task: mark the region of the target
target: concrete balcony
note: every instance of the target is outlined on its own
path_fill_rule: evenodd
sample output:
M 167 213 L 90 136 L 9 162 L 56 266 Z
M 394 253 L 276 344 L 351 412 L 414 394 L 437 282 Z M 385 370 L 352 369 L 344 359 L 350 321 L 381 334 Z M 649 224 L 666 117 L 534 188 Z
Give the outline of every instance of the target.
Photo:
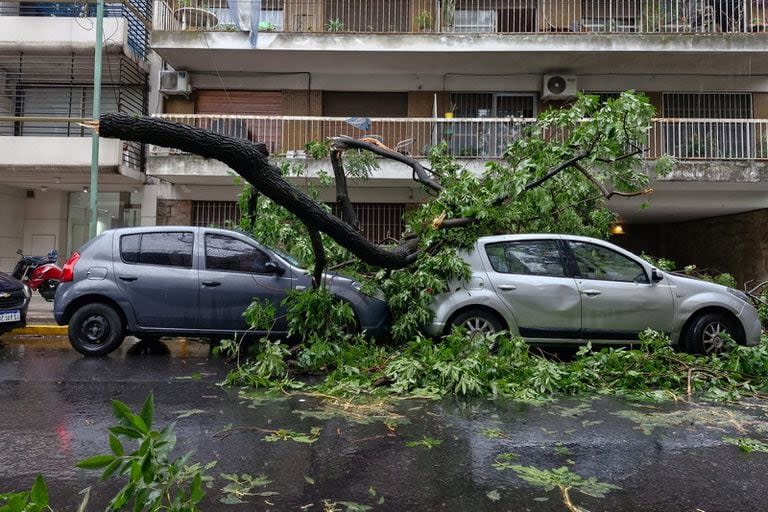
M 245 72 L 312 73 L 315 79 L 325 74 L 394 76 L 419 73 L 424 90 L 440 90 L 446 75 L 496 75 L 505 73 L 542 75 L 551 72 L 591 75 L 640 74 L 673 75 L 680 73 L 724 76 L 768 73 L 768 60 L 763 58 L 768 39 L 768 32 L 761 31 L 765 3 L 713 8 L 704 13 L 690 7 L 691 3 L 662 0 L 614 2 L 556 2 L 544 0 L 527 5 L 517 0 L 458 2 L 451 21 L 426 3 L 421 9 L 413 6 L 419 2 L 392 2 L 345 0 L 331 2 L 278 2 L 282 10 L 239 13 L 236 19 L 225 0 L 186 0 L 184 4 L 157 0 L 151 47 L 177 69 L 195 72 L 241 73 Z M 336 6 L 326 13 L 325 4 Z M 250 24 L 256 15 L 261 22 Z
M 36 2 L 0 2 L 0 51 L 16 52 L 77 53 L 92 52 L 95 43 L 96 5 L 91 3 L 82 4 L 44 1 Z M 151 18 L 150 3 L 144 0 L 127 0 L 123 3 L 106 4 L 104 15 L 104 48 L 107 53 L 122 53 L 140 60 L 145 59 Z
M 25 136 L 0 136 L 0 153 L 3 157 L 0 167 L 0 182 L 18 186 L 22 184 L 30 188 L 56 183 L 63 186 L 88 184 L 91 162 L 91 137 Z M 140 170 L 140 160 L 143 154 L 140 146 L 118 140 L 101 138 L 99 149 L 99 182 L 108 185 L 134 186 L 144 183 L 145 175 Z
M 634 198 L 615 198 L 609 204 L 628 222 L 651 222 L 678 221 L 743 212 L 763 208 L 768 204 L 768 119 L 654 119 L 646 151 L 647 171 L 653 177 L 653 160 L 665 153 L 674 156 L 680 161 L 669 176 L 652 180 L 653 195 Z M 266 143 L 272 154 L 289 162 L 306 165 L 308 177 L 317 176 L 320 171 L 331 172 L 328 159 L 316 160 L 306 153 L 305 144 L 313 140 L 322 140 L 332 135 L 375 136 L 389 146 L 421 159 L 433 144 L 444 141 L 452 153 L 470 170 L 481 173 L 486 161 L 500 158 L 507 143 L 520 136 L 534 119 L 371 119 L 371 129 L 365 132 L 353 127 L 340 118 L 201 115 L 159 115 L 158 117 L 207 129 L 220 133 Z M 146 174 L 181 186 L 233 186 L 233 172 L 221 162 L 150 146 Z M 350 186 L 354 197 L 391 201 L 408 197 L 411 201 L 420 197 L 420 188 L 412 181 L 410 169 L 395 162 L 379 159 L 380 166 L 368 181 L 352 180 Z M 333 201 L 333 191 L 321 191 L 321 198 Z M 305 185 L 305 178 L 292 178 L 297 186 Z M 652 208 L 641 207 L 646 201 Z

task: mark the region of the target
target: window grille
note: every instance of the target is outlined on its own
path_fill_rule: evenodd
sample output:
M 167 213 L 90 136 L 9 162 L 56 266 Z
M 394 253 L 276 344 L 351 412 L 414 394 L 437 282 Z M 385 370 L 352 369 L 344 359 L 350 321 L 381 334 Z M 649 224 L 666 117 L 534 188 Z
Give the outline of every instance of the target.
M 399 240 L 404 229 L 403 216 L 405 209 L 405 203 L 352 203 L 352 207 L 356 214 L 363 234 L 367 239 L 374 243 L 381 243 L 391 239 L 397 239 Z M 341 216 L 341 211 L 340 206 L 336 203 L 331 204 L 333 214 L 339 217 Z
M 752 119 L 752 95 L 748 93 L 663 93 L 663 107 L 664 117 L 673 118 L 740 119 Z
M 751 119 L 753 115 L 752 97 L 750 93 L 664 93 L 663 98 L 663 116 L 670 119 L 664 127 L 664 136 L 665 152 L 682 159 L 712 159 L 755 158 L 755 148 L 754 125 L 740 121 L 730 121 L 741 119 Z M 697 121 L 687 121 L 693 118 Z
M 231 201 L 192 201 L 192 222 L 194 226 L 211 227 L 217 227 L 221 228 L 239 224 L 241 214 L 237 202 Z

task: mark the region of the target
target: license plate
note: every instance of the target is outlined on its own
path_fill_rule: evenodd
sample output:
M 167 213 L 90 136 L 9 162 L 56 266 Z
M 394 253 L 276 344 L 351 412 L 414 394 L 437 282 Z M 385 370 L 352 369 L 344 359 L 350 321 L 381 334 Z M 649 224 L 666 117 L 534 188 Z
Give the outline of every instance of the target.
M 21 320 L 21 316 L 20 311 L 16 310 L 17 311 L 0 311 L 0 323 L 17 322 Z

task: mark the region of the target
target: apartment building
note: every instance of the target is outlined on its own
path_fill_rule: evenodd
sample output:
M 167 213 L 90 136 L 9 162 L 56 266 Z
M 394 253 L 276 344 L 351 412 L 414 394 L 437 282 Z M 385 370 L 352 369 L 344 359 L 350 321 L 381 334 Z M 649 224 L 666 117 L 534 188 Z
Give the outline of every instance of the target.
M 339 134 L 377 136 L 388 145 L 422 157 L 435 142 L 446 141 L 454 154 L 471 167 L 499 157 L 506 143 L 521 132 L 521 127 L 543 109 L 565 105 L 578 90 L 609 96 L 630 88 L 647 93 L 657 110 L 647 157 L 650 161 L 667 152 L 681 161 L 672 176 L 655 182 L 649 208 L 640 208 L 644 200 L 612 200 L 627 233 L 616 241 L 631 248 L 736 273 L 742 280 L 766 276 L 768 247 L 761 229 L 768 217 L 768 185 L 765 170 L 768 153 L 768 9 L 763 0 L 267 0 L 243 2 L 239 0 L 159 0 L 155 3 L 152 47 L 166 63 L 163 117 L 269 143 L 272 153 L 300 161 L 315 169 L 330 166 L 305 157 L 304 143 Z M 152 148 L 147 173 L 164 181 L 145 195 L 145 217 L 160 223 L 214 224 L 232 213 L 235 188 L 226 169 L 217 163 Z M 422 198 L 406 169 L 385 163 L 371 180 L 355 182 L 350 195 L 365 216 L 366 230 L 373 239 L 398 235 L 398 214 Z
M 88 239 L 91 150 L 91 131 L 77 121 L 92 118 L 96 6 L 93 2 L 65 3 L 44 2 L 0 2 L 0 270 L 10 270 L 18 257 L 15 253 L 18 248 L 29 254 L 44 254 L 54 248 L 65 255 Z M 103 112 L 147 113 L 149 68 L 147 58 L 152 5 L 145 0 L 132 0 L 122 3 L 107 4 L 105 8 L 101 108 Z M 140 144 L 104 139 L 100 141 L 98 225 L 102 229 L 139 223 L 140 202 L 146 177 L 144 148 Z

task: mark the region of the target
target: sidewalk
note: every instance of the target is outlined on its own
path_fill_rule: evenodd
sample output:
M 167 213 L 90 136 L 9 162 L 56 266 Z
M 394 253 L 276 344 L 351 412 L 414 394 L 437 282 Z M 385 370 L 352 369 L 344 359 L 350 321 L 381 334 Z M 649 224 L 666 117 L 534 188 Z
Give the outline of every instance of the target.
M 14 330 L 13 333 L 18 334 L 57 335 L 67 335 L 67 326 L 58 326 L 55 321 L 53 315 L 53 302 L 46 302 L 38 292 L 34 292 L 29 305 L 27 313 L 27 327 Z

